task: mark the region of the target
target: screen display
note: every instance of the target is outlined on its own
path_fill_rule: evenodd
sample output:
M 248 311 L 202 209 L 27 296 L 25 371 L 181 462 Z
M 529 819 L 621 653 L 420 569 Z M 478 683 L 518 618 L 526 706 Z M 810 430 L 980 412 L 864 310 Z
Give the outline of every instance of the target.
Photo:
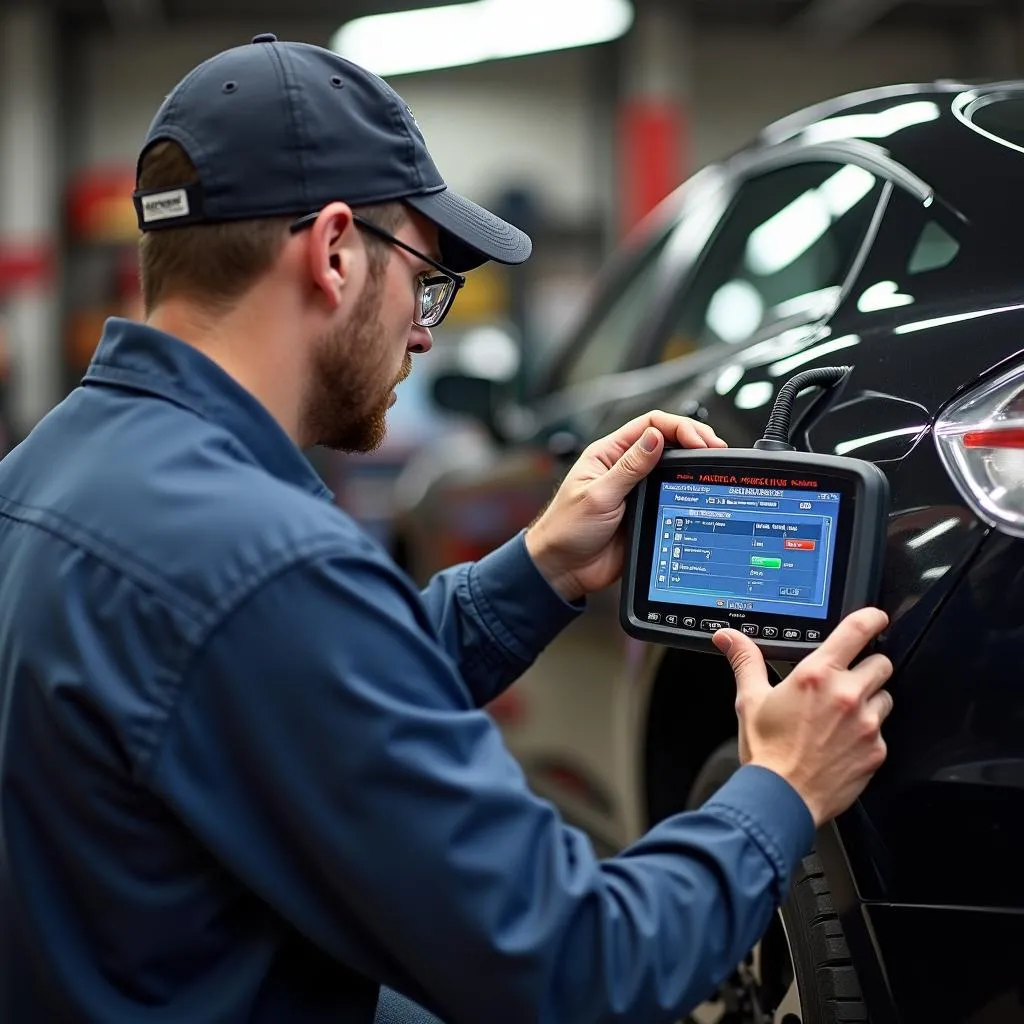
M 841 497 L 840 492 L 766 488 L 690 482 L 663 482 L 660 487 L 658 525 L 655 537 L 649 601 L 820 619 L 827 619 Z

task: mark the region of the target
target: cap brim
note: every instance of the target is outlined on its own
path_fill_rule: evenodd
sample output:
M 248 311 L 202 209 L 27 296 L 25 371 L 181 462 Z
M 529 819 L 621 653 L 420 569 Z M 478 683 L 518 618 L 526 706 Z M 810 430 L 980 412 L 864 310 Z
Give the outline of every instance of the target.
M 460 273 L 472 270 L 489 261 L 510 265 L 522 264 L 530 257 L 533 243 L 527 234 L 483 208 L 449 189 L 441 191 L 405 197 L 403 201 L 438 226 L 440 230 L 441 261 L 451 269 Z

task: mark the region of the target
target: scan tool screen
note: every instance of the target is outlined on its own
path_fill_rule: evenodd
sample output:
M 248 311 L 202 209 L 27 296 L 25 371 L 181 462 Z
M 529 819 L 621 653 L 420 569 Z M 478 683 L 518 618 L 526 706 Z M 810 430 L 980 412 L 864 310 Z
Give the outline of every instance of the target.
M 661 482 L 659 514 L 648 598 L 654 602 L 819 619 L 827 619 L 841 497 L 840 492 L 764 488 L 693 482 Z

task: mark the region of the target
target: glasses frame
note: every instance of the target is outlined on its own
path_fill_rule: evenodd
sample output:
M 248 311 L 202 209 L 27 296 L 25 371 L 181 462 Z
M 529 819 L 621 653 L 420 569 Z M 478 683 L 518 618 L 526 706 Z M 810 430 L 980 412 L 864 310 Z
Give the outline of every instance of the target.
M 438 326 L 447 316 L 459 292 L 466 285 L 466 277 L 454 271 L 399 239 L 383 228 L 357 215 L 353 215 L 353 222 L 360 228 L 384 241 L 409 253 L 425 263 L 451 282 L 454 286 L 439 316 L 429 324 L 422 324 L 417 317 L 413 318 L 413 324 L 429 329 Z M 311 227 L 319 215 L 319 211 L 302 216 L 290 224 L 289 231 L 294 234 Z

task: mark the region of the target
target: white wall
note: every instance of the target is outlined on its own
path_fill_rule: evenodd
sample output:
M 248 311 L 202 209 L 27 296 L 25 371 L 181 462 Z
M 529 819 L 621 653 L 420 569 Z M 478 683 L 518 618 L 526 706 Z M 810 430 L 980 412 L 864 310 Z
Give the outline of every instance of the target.
M 593 55 L 577 51 L 421 76 L 399 77 L 391 82 L 413 108 L 438 166 L 452 187 L 484 201 L 499 188 L 524 184 L 536 186 L 550 203 L 570 217 L 585 217 L 600 203 L 599 180 L 593 166 L 594 102 L 588 98 L 588 70 Z M 258 28 L 225 26 L 211 31 L 164 31 L 140 45 L 106 33 L 86 38 L 81 56 L 83 115 L 80 127 L 81 145 L 74 157 L 74 166 L 134 161 L 148 124 L 166 93 L 192 66 L 223 48 L 248 41 Z M 279 37 L 326 44 L 334 25 L 314 24 L 273 27 Z
M 544 203 L 569 219 L 597 213 L 608 190 L 609 174 L 601 165 L 598 132 L 612 126 L 593 87 L 614 53 L 606 48 L 534 57 L 393 80 L 414 110 L 438 164 L 451 185 L 484 202 L 501 188 L 525 183 L 536 186 Z M 842 48 L 826 50 L 786 32 L 719 30 L 693 35 L 686 77 L 693 95 L 691 166 L 698 166 L 738 147 L 766 122 L 833 94 L 880 83 L 962 75 L 973 51 L 948 35 L 924 32 L 875 34 Z M 282 37 L 326 43 L 335 25 L 320 23 L 226 25 L 210 29 L 166 29 L 141 41 L 97 33 L 82 40 L 80 142 L 73 165 L 132 161 L 151 117 L 169 88 L 194 64 L 225 47 L 245 42 L 256 32 L 270 27 Z M 687 55 L 680 54 L 681 79 Z
M 812 103 L 850 91 L 877 85 L 958 77 L 969 72 L 970 52 L 963 43 L 946 33 L 921 31 L 875 33 L 838 48 L 819 47 L 791 32 L 741 32 L 731 29 L 702 33 L 692 48 L 693 154 L 696 166 L 717 159 L 739 147 L 763 125 Z
M 58 225 L 60 182 L 58 162 L 57 104 L 53 23 L 46 9 L 24 7 L 0 10 L 0 244 L 34 255 L 47 264 Z M 57 396 L 56 386 L 59 349 L 53 279 L 48 275 L 18 290 L 3 304 L 4 328 L 10 351 L 12 381 L 10 410 L 17 432 L 27 431 L 49 408 Z
M 74 167 L 134 161 L 151 119 L 166 94 L 190 68 L 223 49 L 247 42 L 260 31 L 271 30 L 268 26 L 230 24 L 197 29 L 159 27 L 143 36 L 97 31 L 82 38 L 75 48 L 81 82 L 75 93 L 81 104 L 78 125 L 78 151 L 71 154 Z M 281 38 L 296 38 L 324 44 L 332 27 L 319 23 L 296 23 L 276 29 Z
M 603 176 L 595 165 L 597 150 L 593 139 L 604 115 L 590 89 L 594 52 L 574 51 L 449 71 L 435 76 L 407 76 L 391 82 L 414 109 L 439 168 L 452 186 L 473 196 L 490 194 L 497 183 L 504 185 L 526 184 L 534 187 L 545 203 L 570 219 L 588 217 L 602 202 Z

